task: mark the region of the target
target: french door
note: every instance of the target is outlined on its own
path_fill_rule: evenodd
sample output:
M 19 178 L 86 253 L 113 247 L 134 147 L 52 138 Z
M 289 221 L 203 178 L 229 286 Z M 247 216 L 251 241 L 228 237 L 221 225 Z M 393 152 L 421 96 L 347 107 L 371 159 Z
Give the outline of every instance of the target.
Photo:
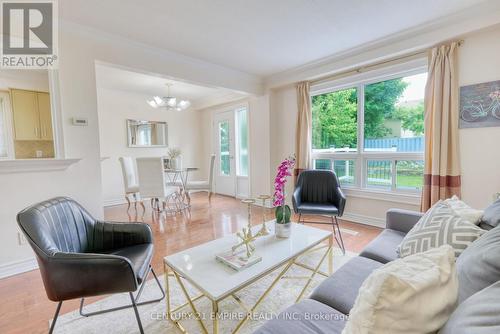
M 228 111 L 226 112 L 217 113 L 214 118 L 214 135 L 216 152 L 215 177 L 215 192 L 221 194 L 232 196 L 236 196 L 236 166 L 234 156 L 235 158 L 235 131 L 234 126 L 235 124 L 234 111 Z

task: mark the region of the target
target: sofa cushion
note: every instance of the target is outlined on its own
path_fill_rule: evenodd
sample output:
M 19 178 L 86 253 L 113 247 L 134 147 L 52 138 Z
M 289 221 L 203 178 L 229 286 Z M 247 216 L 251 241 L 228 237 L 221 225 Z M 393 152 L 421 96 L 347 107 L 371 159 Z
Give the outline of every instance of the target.
M 456 215 L 449 205 L 443 201 L 438 201 L 434 206 L 430 208 L 414 227 L 407 234 L 399 247 L 399 256 L 403 257 L 436 248 L 446 244 L 452 246 L 455 251 L 456 258 L 473 242 L 486 232 L 474 224 Z
M 276 318 L 266 322 L 263 326 L 253 333 L 256 334 L 289 334 L 293 333 L 308 334 L 340 334 L 347 320 L 345 315 L 336 310 L 314 300 L 310 299 L 305 299 L 300 302 L 290 307 L 284 311 Z
M 338 209 L 335 205 L 327 203 L 326 203 L 301 202 L 297 207 L 298 212 L 302 214 L 313 214 L 336 215 L 340 214 Z
M 457 271 L 459 282 L 459 302 L 463 301 L 475 293 L 483 289 L 500 280 L 500 227 L 496 227 L 486 233 L 465 250 L 457 260 Z
M 379 236 L 368 244 L 359 255 L 382 263 L 386 263 L 394 260 L 398 258 L 397 248 L 401 243 L 403 239 L 406 234 L 402 232 L 390 229 L 385 229 Z
M 457 300 L 458 282 L 456 277 L 454 252 L 451 246 L 446 245 L 393 261 L 374 271 L 364 282 L 342 334 L 365 334 L 376 333 L 393 334 L 408 333 L 421 334 L 434 333 L 444 325 L 455 308 Z
M 484 213 L 481 222 L 490 226 L 495 227 L 499 225 L 500 225 L 500 199 L 498 199 L 484 210 Z
M 467 334 L 471 333 L 478 334 L 495 334 L 500 333 L 500 281 L 499 281 L 473 295 L 458 306 L 458 308 L 454 311 L 445 325 L 439 332 L 439 334 Z
M 345 314 L 349 313 L 357 297 L 359 288 L 367 277 L 376 269 L 382 266 L 382 263 L 366 258 L 357 256 L 350 260 L 339 269 L 331 276 L 323 281 L 312 293 L 310 298 L 327 305 Z

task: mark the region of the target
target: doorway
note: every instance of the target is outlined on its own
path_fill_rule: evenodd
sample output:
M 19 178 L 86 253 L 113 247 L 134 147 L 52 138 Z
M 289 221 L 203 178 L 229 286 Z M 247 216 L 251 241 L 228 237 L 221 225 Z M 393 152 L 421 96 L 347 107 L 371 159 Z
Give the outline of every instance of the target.
M 215 185 L 216 193 L 235 197 L 236 193 L 236 169 L 234 155 L 235 157 L 235 119 L 233 111 L 225 111 L 227 112 L 216 113 L 214 119 L 214 135 L 216 152 Z

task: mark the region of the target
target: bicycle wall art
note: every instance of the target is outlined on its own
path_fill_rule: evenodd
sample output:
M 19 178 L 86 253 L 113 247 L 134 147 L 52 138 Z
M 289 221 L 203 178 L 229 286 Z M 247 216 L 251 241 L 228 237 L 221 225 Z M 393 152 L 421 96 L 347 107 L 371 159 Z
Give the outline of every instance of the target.
M 489 127 L 500 126 L 500 80 L 498 81 L 488 82 L 474 85 L 464 86 L 460 88 L 460 118 L 459 127 L 462 128 Z

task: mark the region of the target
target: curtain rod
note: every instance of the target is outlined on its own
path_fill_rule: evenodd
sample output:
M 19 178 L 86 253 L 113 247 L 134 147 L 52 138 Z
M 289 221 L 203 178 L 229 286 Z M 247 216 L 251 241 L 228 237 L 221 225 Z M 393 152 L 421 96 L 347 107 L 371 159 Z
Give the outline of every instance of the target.
M 352 69 L 326 76 L 310 81 L 310 84 L 317 84 L 348 76 L 352 74 L 357 74 L 365 72 L 368 70 L 372 70 L 387 64 L 394 63 L 403 60 L 411 60 L 420 56 L 426 55 L 431 48 L 426 49 L 422 50 L 408 54 L 402 56 L 396 57 L 372 64 L 360 66 L 356 68 Z M 458 46 L 461 46 L 464 42 L 464 40 L 458 40 Z

